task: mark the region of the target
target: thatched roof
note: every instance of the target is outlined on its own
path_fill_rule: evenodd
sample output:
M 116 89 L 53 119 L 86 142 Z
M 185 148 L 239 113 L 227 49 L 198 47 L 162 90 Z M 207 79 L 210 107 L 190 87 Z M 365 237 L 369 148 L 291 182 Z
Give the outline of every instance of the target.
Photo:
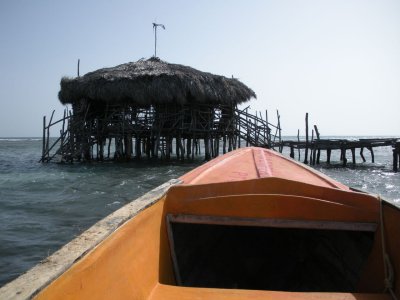
M 82 99 L 120 104 L 125 103 L 142 105 L 168 103 L 176 103 L 183 104 L 196 102 L 201 103 L 240 103 L 245 102 L 256 96 L 252 90 L 236 79 L 199 71 L 193 68 L 177 64 L 171 64 L 154 57 L 147 60 L 141 60 L 119 65 L 115 67 L 101 69 L 76 78 L 62 78 L 59 98 L 62 104 L 75 103 Z

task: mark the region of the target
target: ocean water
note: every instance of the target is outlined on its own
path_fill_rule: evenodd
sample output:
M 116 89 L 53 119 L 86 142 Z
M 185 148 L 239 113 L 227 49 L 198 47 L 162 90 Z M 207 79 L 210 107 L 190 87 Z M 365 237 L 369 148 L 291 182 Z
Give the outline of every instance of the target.
M 171 161 L 167 163 L 163 162 L 145 161 L 126 163 L 102 163 L 63 165 L 53 163 L 47 164 L 38 163 L 41 153 L 41 138 L 0 138 L 0 286 L 17 277 L 58 249 L 97 221 L 134 199 L 166 181 L 180 176 L 203 162 L 202 157 L 186 162 Z M 358 164 L 354 168 L 350 163 L 347 168 L 342 168 L 338 158 L 339 153 L 332 152 L 332 165 L 325 164 L 326 156 L 322 152 L 321 163 L 316 169 L 350 186 L 379 194 L 396 205 L 400 205 L 400 173 L 392 172 L 392 152 L 390 147 L 375 149 L 375 164 L 371 163 L 368 151 L 364 154 L 369 162 L 362 163 L 358 155 Z M 283 152 L 288 156 L 288 148 Z

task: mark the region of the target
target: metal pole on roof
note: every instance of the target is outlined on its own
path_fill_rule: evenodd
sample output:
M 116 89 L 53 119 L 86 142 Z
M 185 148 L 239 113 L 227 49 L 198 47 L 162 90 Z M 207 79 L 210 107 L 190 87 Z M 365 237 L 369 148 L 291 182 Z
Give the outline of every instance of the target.
M 155 35 L 155 50 L 154 57 L 157 57 L 156 50 L 157 52 L 157 27 L 162 27 L 165 31 L 165 26 L 162 24 L 151 23 L 153 24 L 153 28 Z

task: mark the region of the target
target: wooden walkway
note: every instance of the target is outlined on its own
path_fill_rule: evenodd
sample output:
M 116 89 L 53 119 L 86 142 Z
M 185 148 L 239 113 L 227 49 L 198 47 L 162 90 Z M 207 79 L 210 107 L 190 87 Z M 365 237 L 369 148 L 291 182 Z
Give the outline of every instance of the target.
M 364 155 L 364 149 L 370 150 L 372 161 L 373 164 L 375 161 L 374 148 L 379 147 L 392 147 L 393 155 L 393 170 L 397 172 L 400 167 L 400 138 L 375 138 L 373 139 L 316 139 L 309 142 L 305 141 L 286 140 L 275 144 L 275 147 L 278 147 L 281 153 L 284 147 L 290 147 L 290 156 L 295 159 L 295 150 L 298 150 L 298 158 L 300 161 L 300 150 L 305 150 L 305 154 L 304 163 L 312 165 L 319 164 L 321 151 L 326 151 L 327 161 L 328 165 L 331 161 L 331 156 L 332 150 L 340 150 L 340 159 L 343 166 L 347 166 L 348 160 L 346 156 L 347 150 L 351 151 L 352 164 L 356 164 L 356 150 L 359 150 L 360 156 L 363 162 L 367 162 Z M 310 155 L 308 155 L 308 151 L 310 151 Z

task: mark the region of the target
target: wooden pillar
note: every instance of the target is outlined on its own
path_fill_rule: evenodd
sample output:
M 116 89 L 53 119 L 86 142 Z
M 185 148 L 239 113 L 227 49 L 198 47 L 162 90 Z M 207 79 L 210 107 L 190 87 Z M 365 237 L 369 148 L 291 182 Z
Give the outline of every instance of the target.
M 152 148 L 151 138 L 148 135 L 147 137 L 143 142 L 146 146 L 146 151 L 145 151 L 147 158 L 150 158 L 152 153 L 154 153 L 151 148 Z
M 342 163 L 343 167 L 345 167 L 347 163 L 346 152 L 346 148 L 344 147 L 342 147 L 341 151 Z
M 201 139 L 197 139 L 197 144 L 196 142 L 197 148 L 196 152 L 198 149 L 198 154 L 201 155 Z
M 327 164 L 330 164 L 331 154 L 332 149 L 331 151 L 331 149 L 327 149 Z
M 205 138 L 204 138 L 205 154 L 205 160 L 208 160 L 206 161 L 210 160 L 211 156 L 210 155 L 209 138 L 207 137 Z
M 171 137 L 168 135 L 166 138 L 166 147 L 165 145 L 166 150 L 164 151 L 166 151 L 165 156 L 166 154 L 166 159 L 169 160 L 170 160 L 171 150 Z
M 188 137 L 187 142 L 186 150 L 187 158 L 190 158 L 190 156 L 192 152 L 192 144 L 191 146 L 192 141 L 190 137 Z
M 191 148 L 191 157 L 192 161 L 194 159 L 195 149 L 195 136 L 193 136 Z
M 112 139 L 110 136 L 107 149 L 107 157 L 109 160 L 110 156 L 110 152 L 111 148 Z
M 99 138 L 100 147 L 98 159 L 101 161 L 105 160 L 104 159 L 104 146 L 105 142 L 102 137 L 100 140 Z
M 210 151 L 210 155 L 212 159 L 214 156 L 214 142 L 212 137 L 211 136 L 209 141 Z
M 306 125 L 305 129 L 306 137 L 305 154 L 304 164 L 308 164 L 308 152 L 309 142 L 308 137 L 309 139 L 308 134 L 308 113 L 306 113 L 305 122 Z
M 374 152 L 372 147 L 367 147 L 367 148 L 371 153 L 372 163 L 376 162 L 375 161 L 374 156 Z
M 396 172 L 398 171 L 398 166 L 399 154 L 396 148 L 393 148 L 393 171 Z
M 141 158 L 141 141 L 140 137 L 137 136 L 136 139 L 136 143 L 135 147 L 136 149 L 135 148 L 136 152 L 135 150 L 136 154 L 136 158 L 139 159 Z
M 293 145 L 290 145 L 290 157 L 293 158 L 294 158 L 294 149 Z
M 184 138 L 183 140 L 180 136 L 178 139 L 179 142 L 178 142 L 180 150 L 180 159 L 183 160 L 184 160 L 185 155 L 184 140 Z
M 42 144 L 43 142 L 42 149 L 42 161 L 43 163 L 45 159 L 46 147 L 46 116 L 43 116 L 43 139 Z
M 310 155 L 310 165 L 315 165 L 315 153 L 316 155 L 315 151 L 314 136 L 314 130 L 312 130 L 311 144 Z
M 363 154 L 364 147 L 361 147 L 360 151 L 360 155 L 364 163 L 365 161 L 366 163 L 366 160 Z
M 224 134 L 223 137 L 223 154 L 227 153 L 226 152 L 226 134 Z
M 175 140 L 176 156 L 178 160 L 180 157 L 180 149 L 178 141 L 179 140 L 178 135 L 175 139 Z
M 398 142 L 395 144 L 396 152 L 397 150 L 398 160 L 398 168 L 400 168 L 400 142 Z
M 298 161 L 302 160 L 301 159 L 301 155 L 300 146 L 299 148 L 300 144 L 300 140 L 299 136 L 300 130 L 298 129 L 297 137 L 298 145 Z
M 131 145 L 132 147 L 132 136 L 129 134 L 127 134 L 124 139 L 125 139 L 125 157 L 128 162 L 131 158 L 132 150 Z
M 351 148 L 352 156 L 352 162 L 355 166 L 356 162 L 355 153 L 355 148 Z

